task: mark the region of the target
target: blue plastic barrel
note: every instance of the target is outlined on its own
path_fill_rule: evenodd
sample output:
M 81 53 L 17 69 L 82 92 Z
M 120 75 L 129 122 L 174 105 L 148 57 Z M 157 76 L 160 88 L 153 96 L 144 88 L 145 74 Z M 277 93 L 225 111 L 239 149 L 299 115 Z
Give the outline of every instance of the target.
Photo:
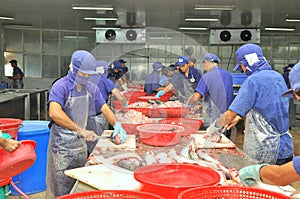
M 34 140 L 36 143 L 36 149 L 35 147 L 36 157 L 37 157 L 35 163 L 28 169 L 16 176 L 12 178 L 13 181 L 20 190 L 26 194 L 32 194 L 44 191 L 46 190 L 46 177 L 47 155 L 47 151 L 48 143 L 50 132 L 48 125 L 49 121 L 41 121 L 35 120 L 31 121 L 27 120 L 24 120 L 18 133 L 18 140 Z M 11 185 L 11 195 L 20 195 Z

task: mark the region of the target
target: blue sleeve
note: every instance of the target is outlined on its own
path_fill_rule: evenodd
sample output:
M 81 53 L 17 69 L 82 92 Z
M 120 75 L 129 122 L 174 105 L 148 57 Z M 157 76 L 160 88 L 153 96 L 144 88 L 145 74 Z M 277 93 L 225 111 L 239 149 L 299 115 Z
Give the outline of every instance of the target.
M 203 96 L 208 92 L 208 89 L 204 79 L 205 79 L 204 76 L 200 79 L 200 80 L 195 90 L 195 91 L 199 93 Z
M 48 107 L 50 102 L 56 102 L 60 104 L 63 107 L 66 101 L 68 95 L 67 88 L 65 84 L 64 77 L 56 82 L 55 83 L 50 90 L 49 94 L 48 103 Z
M 105 85 L 107 89 L 108 92 L 110 92 L 115 88 L 117 87 L 115 85 L 110 79 L 106 78 L 105 81 L 106 79 L 106 84 Z
M 159 86 L 163 86 L 166 82 L 168 82 L 169 79 L 168 78 L 166 75 L 162 75 L 160 78 L 159 84 L 161 85 Z
M 300 156 L 297 156 L 293 158 L 293 165 L 295 169 L 299 176 L 300 174 Z
M 246 115 L 251 109 L 254 105 L 256 101 L 256 93 L 257 89 L 253 83 L 247 78 L 244 82 L 239 90 L 237 95 L 232 103 L 229 108 L 229 110 L 231 110 L 235 112 L 243 117 L 247 116 Z

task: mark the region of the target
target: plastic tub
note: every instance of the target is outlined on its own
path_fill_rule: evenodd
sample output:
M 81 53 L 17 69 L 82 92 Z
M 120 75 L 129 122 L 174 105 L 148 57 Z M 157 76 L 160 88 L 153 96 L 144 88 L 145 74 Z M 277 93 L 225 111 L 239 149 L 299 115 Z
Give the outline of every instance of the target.
M 19 119 L 9 118 L 0 118 L 0 129 L 2 132 L 10 134 L 13 137 L 11 138 L 15 138 L 17 136 L 19 128 L 22 122 L 23 121 Z
M 161 196 L 167 199 L 174 199 L 178 198 L 178 194 L 185 190 L 201 186 L 209 186 L 218 184 L 220 180 L 220 176 L 217 172 L 210 168 L 204 167 L 198 165 L 186 164 L 174 163 L 172 164 L 156 164 L 142 167 L 137 169 L 134 173 L 134 178 L 142 184 L 142 191 L 150 192 Z
M 181 137 L 182 132 L 183 134 L 184 128 L 182 127 L 177 125 L 165 124 L 145 124 L 137 127 L 137 130 L 140 136 L 141 141 L 145 144 L 153 146 L 166 146 L 175 145 L 179 143 L 180 143 Z
M 182 136 L 188 136 L 193 133 L 194 133 L 199 130 L 199 129 L 203 123 L 203 121 L 201 120 L 186 118 L 168 118 L 164 119 L 158 120 L 158 123 L 161 124 L 169 124 L 178 125 L 184 127 L 184 133 L 183 131 Z
M 139 199 L 164 199 L 163 197 L 150 193 L 138 191 L 122 190 L 99 190 L 95 191 L 89 191 L 70 194 L 56 198 L 57 199 L 95 199 L 99 198 L 104 199 L 116 199 L 120 198 L 124 199 L 129 198 L 134 199 L 132 198 Z
M 257 188 L 250 187 L 232 186 L 209 186 L 205 187 L 200 187 L 187 190 L 186 190 L 179 194 L 178 199 L 195 199 L 193 198 L 202 199 L 222 198 L 239 199 L 287 199 L 291 198 L 287 196 L 279 193 Z
M 231 73 L 233 82 L 233 85 L 239 85 L 244 84 L 242 83 L 246 80 L 247 76 L 246 74 L 242 73 Z
M 30 168 L 16 176 L 13 177 L 13 181 L 19 189 L 20 189 L 26 194 L 32 194 L 44 191 L 46 190 L 46 176 L 47 154 L 48 143 L 50 132 L 48 125 L 49 121 L 39 121 L 35 120 L 33 121 L 23 121 L 22 126 L 19 130 L 18 140 L 34 140 L 36 143 L 36 148 L 35 148 L 37 159 L 36 157 L 36 161 Z M 12 195 L 19 195 L 19 193 L 11 186 Z

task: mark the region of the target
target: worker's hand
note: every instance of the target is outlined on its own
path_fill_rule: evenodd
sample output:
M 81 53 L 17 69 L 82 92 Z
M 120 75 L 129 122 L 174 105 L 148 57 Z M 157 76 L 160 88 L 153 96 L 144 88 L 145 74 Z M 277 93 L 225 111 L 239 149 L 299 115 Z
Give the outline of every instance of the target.
M 239 172 L 239 177 L 241 182 L 246 186 L 250 186 L 259 182 L 261 182 L 260 175 L 259 176 L 260 169 L 264 166 L 270 165 L 268 164 L 261 164 L 259 165 L 253 165 L 242 168 Z
M 159 98 L 161 96 L 165 94 L 166 93 L 162 90 L 159 90 L 155 96 L 155 98 Z
M 123 108 L 127 108 L 128 104 L 128 102 L 127 100 L 123 106 Z
M 122 126 L 120 122 L 116 122 L 114 126 L 113 125 L 114 131 L 112 135 L 113 140 L 114 139 L 117 144 L 120 144 L 125 142 L 127 135 L 126 131 L 122 128 Z
M 84 129 L 80 129 L 78 132 L 82 138 L 83 137 L 86 141 L 94 141 L 96 140 L 98 136 L 94 133 L 94 131 Z
M 210 136 L 211 136 L 216 133 L 220 133 L 220 132 L 222 129 L 222 127 L 216 127 L 216 121 L 218 120 L 215 120 L 207 129 L 206 131 L 209 137 Z
M 21 143 L 15 140 L 11 139 L 6 139 L 2 138 L 6 141 L 4 141 L 2 147 L 7 151 L 11 152 L 18 148 L 18 147 Z

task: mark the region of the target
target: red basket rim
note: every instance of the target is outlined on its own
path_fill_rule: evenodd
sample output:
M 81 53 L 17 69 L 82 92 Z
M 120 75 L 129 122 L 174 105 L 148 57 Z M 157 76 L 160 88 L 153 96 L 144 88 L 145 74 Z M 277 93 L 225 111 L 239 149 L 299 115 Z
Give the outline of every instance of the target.
M 81 199 L 85 196 L 102 196 L 100 195 L 106 196 L 110 196 L 107 194 L 118 194 L 117 196 L 111 195 L 115 198 L 124 198 L 125 195 L 123 194 L 130 194 L 127 196 L 134 196 L 145 197 L 145 199 L 164 199 L 164 197 L 148 192 L 141 191 L 123 190 L 91 190 L 93 191 L 88 191 L 75 193 L 62 196 L 55 198 L 58 199 Z M 104 194 L 106 195 L 103 195 Z
M 223 196 L 219 195 L 216 194 L 220 193 L 225 190 L 227 193 L 232 195 L 232 197 L 234 196 L 234 192 L 230 193 L 228 193 L 229 189 L 231 191 L 237 190 L 235 191 L 242 191 L 237 193 L 240 195 L 242 193 L 241 198 L 246 199 L 247 199 L 247 192 L 254 192 L 258 194 L 259 194 L 257 198 L 257 199 L 262 198 L 271 198 L 269 197 L 262 197 L 265 195 L 277 197 L 273 199 L 290 199 L 290 197 L 280 193 L 271 191 L 264 189 L 252 187 L 232 186 L 205 186 L 203 187 L 199 187 L 188 189 L 183 191 L 178 195 L 178 199 L 185 199 L 185 197 L 190 198 L 191 195 L 200 199 L 206 199 L 205 195 L 202 195 L 203 197 L 195 195 L 195 192 L 198 193 L 204 194 L 210 191 L 212 191 L 211 195 L 212 194 L 217 197 L 221 197 Z M 251 198 L 255 199 L 254 195 L 251 195 L 250 199 Z

